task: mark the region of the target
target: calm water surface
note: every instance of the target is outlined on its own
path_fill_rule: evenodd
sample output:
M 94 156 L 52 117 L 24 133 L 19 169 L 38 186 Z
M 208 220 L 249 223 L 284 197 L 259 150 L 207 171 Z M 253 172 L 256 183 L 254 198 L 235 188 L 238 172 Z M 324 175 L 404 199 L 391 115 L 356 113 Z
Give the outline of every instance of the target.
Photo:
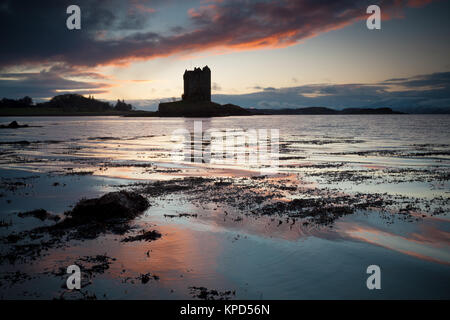
M 136 221 L 136 225 L 153 227 L 164 235 L 161 239 L 148 243 L 120 243 L 107 234 L 94 241 L 75 243 L 69 248 L 52 250 L 46 257 L 31 264 L 17 265 L 0 265 L 0 272 L 6 273 L 18 270 L 36 275 L 32 279 L 9 286 L 0 286 L 0 296 L 4 298 L 53 298 L 60 293 L 61 279 L 44 273 L 58 265 L 68 264 L 81 255 L 101 254 L 106 252 L 117 260 L 105 274 L 98 276 L 88 290 L 99 298 L 191 298 L 189 286 L 202 286 L 213 289 L 237 291 L 235 298 L 268 299 L 450 298 L 450 222 L 449 217 L 450 115 L 382 115 L 356 116 L 268 116 L 201 119 L 95 117 L 57 117 L 1 118 L 1 124 L 15 120 L 33 127 L 0 131 L 0 169 L 2 180 L 31 176 L 29 185 L 13 193 L 6 191 L 0 199 L 0 216 L 13 222 L 13 228 L 0 228 L 0 235 L 30 228 L 36 219 L 18 219 L 16 212 L 41 208 L 57 213 L 65 212 L 82 197 L 93 197 L 115 190 L 115 186 L 141 181 L 178 178 L 186 176 L 214 177 L 260 175 L 260 168 L 241 163 L 203 164 L 172 160 L 171 153 L 176 145 L 172 133 L 181 127 L 193 131 L 195 121 L 201 121 L 203 129 L 246 131 L 252 129 L 279 129 L 279 174 L 293 177 L 312 188 L 329 188 L 344 193 L 383 193 L 413 198 L 420 202 L 438 199 L 444 204 L 441 214 L 432 214 L 432 206 L 417 214 L 418 219 L 404 219 L 395 215 L 388 218 L 376 211 L 366 210 L 338 219 L 332 227 L 309 227 L 294 228 L 270 219 L 246 216 L 238 223 L 224 219 L 224 213 L 233 209 L 216 203 L 201 207 L 174 195 L 160 199 Z M 366 285 L 366 268 L 373 263 L 382 268 L 382 290 L 367 290 Z M 135 284 L 124 280 L 124 268 L 128 277 L 152 271 L 161 278 L 147 285 Z M 185 213 L 198 213 L 202 218 L 169 219 L 165 215 Z M 62 175 L 68 170 L 89 171 L 94 175 L 80 176 Z M 341 179 L 339 173 L 358 172 L 358 179 Z M 52 185 L 55 181 L 64 186 L 56 188 Z M 151 249 L 150 258 L 145 254 Z

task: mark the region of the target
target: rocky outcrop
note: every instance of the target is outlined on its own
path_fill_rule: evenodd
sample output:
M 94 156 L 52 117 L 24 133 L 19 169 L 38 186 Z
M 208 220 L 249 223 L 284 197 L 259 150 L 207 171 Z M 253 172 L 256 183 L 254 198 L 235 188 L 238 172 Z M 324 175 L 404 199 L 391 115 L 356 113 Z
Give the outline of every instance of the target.
M 0 128 L 7 129 L 11 129 L 24 128 L 29 126 L 27 125 L 19 125 L 17 121 L 13 121 L 7 125 L 0 125 Z
M 99 198 L 80 200 L 73 209 L 73 210 L 68 213 L 71 219 L 78 220 L 106 220 L 114 218 L 121 218 L 132 219 L 149 207 L 149 203 L 147 199 L 136 193 L 125 191 L 120 191 L 118 192 L 114 192 L 108 193 Z

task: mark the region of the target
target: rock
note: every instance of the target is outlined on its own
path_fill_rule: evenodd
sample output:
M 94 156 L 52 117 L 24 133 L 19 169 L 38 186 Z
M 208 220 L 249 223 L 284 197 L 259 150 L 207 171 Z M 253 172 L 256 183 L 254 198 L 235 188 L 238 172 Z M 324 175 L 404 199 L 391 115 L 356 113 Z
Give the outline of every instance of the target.
M 147 274 L 142 274 L 136 279 L 141 280 L 142 284 L 146 284 L 147 283 L 153 278 L 155 280 L 159 280 L 159 276 L 155 275 L 153 275 L 150 273 L 145 273 Z
M 204 300 L 229 300 L 233 297 L 235 296 L 235 290 L 232 291 L 230 290 L 225 291 L 221 292 L 217 290 L 214 289 L 210 290 L 204 287 L 198 287 L 192 286 L 188 288 L 190 289 L 190 291 L 194 298 L 198 298 Z
M 13 121 L 7 126 L 10 128 L 19 128 L 19 124 L 15 121 Z
M 1 125 L 0 128 L 14 129 L 28 127 L 28 125 L 19 125 L 17 121 L 13 121 L 7 125 Z
M 34 259 L 40 256 L 42 251 L 45 251 L 56 246 L 61 246 L 67 244 L 71 240 L 77 240 L 96 239 L 100 234 L 112 233 L 118 235 L 123 235 L 131 229 L 129 222 L 150 206 L 148 200 L 135 192 L 123 191 L 107 193 L 100 198 L 80 200 L 75 206 L 74 209 L 65 213 L 66 218 L 52 225 L 41 226 L 33 229 L 11 234 L 5 237 L 0 237 L 0 243 L 16 244 L 12 251 L 5 254 L 0 254 L 0 263 L 5 260 L 9 260 L 11 264 L 18 259 Z M 133 237 L 128 241 L 135 241 L 144 240 L 148 241 L 158 239 L 161 235 L 155 231 L 141 233 L 133 239 Z M 20 214 L 23 216 L 34 216 L 38 218 L 48 218 L 53 216 L 43 209 Z M 19 246 L 16 243 L 25 239 L 39 239 L 44 238 L 40 243 L 27 243 Z M 102 258 L 97 257 L 97 261 Z
M 117 192 L 113 192 L 106 194 L 99 198 L 93 199 L 85 199 L 78 202 L 72 211 L 68 213 L 71 218 L 77 220 L 105 220 L 113 218 L 122 218 L 131 219 L 135 217 L 140 213 L 148 208 L 150 204 L 147 199 L 137 193 L 126 191 L 121 191 Z
M 22 218 L 29 217 L 34 217 L 43 221 L 46 220 L 60 221 L 60 217 L 52 214 L 43 209 L 38 209 L 36 210 L 20 213 L 17 215 Z

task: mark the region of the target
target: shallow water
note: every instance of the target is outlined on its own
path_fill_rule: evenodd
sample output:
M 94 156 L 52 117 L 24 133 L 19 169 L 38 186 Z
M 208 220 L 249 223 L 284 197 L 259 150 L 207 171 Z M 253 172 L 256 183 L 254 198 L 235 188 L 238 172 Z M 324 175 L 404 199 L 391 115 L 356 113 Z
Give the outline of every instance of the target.
M 135 227 L 158 229 L 163 236 L 156 241 L 124 243 L 117 241 L 117 236 L 106 235 L 94 240 L 73 242 L 69 247 L 51 250 L 32 264 L 0 264 L 3 276 L 17 270 L 31 275 L 31 279 L 9 283 L 1 279 L 0 294 L 1 298 L 51 298 L 60 297 L 65 277 L 44 273 L 73 263 L 78 257 L 105 253 L 116 259 L 105 273 L 96 276 L 85 290 L 99 298 L 192 298 L 191 286 L 235 291 L 233 298 L 269 299 L 450 298 L 450 222 L 449 217 L 450 116 L 442 115 L 357 115 L 351 116 L 269 116 L 202 119 L 96 117 L 2 118 L 4 124 L 14 120 L 37 127 L 0 131 L 0 142 L 28 141 L 30 144 L 1 144 L 0 168 L 2 183 L 24 181 L 24 185 L 0 190 L 0 218 L 13 225 L 0 228 L 0 236 L 45 224 L 34 218 L 18 218 L 16 213 L 41 208 L 58 215 L 68 210 L 82 197 L 95 197 L 136 181 L 168 180 L 187 176 L 218 177 L 259 177 L 261 167 L 240 162 L 218 163 L 195 163 L 189 158 L 175 161 L 170 157 L 175 143 L 172 133 L 181 127 L 193 131 L 195 121 L 201 121 L 203 132 L 211 128 L 221 132 L 231 128 L 239 135 L 239 130 L 279 129 L 279 168 L 271 173 L 281 177 L 293 177 L 291 183 L 311 190 L 324 189 L 343 194 L 386 194 L 391 197 L 399 197 L 397 208 L 407 199 L 417 203 L 406 218 L 391 208 L 380 210 L 362 210 L 340 218 L 328 226 L 292 224 L 277 216 L 254 217 L 224 203 L 210 202 L 195 203 L 181 193 L 156 198 L 151 208 L 134 221 Z M 372 264 L 380 265 L 382 272 L 382 290 L 368 290 L 366 268 Z M 142 285 L 135 277 L 148 272 L 160 278 Z M 167 217 L 182 213 L 197 214 L 197 217 Z M 302 198 L 304 193 L 283 195 L 288 198 Z M 86 175 L 66 175 L 78 171 L 93 173 Z M 247 155 L 255 152 L 251 146 L 242 151 Z
M 183 127 L 193 132 L 194 122 L 201 122 L 202 130 L 213 129 L 217 131 L 223 130 L 278 129 L 280 133 L 280 166 L 284 167 L 291 164 L 333 162 L 340 162 L 384 166 L 432 166 L 449 167 L 450 118 L 446 115 L 375 115 L 367 116 L 351 115 L 349 116 L 272 116 L 189 119 L 173 118 L 70 117 L 47 117 L 14 118 L 21 122 L 36 126 L 17 130 L 1 130 L 0 135 L 0 142 L 28 141 L 32 144 L 20 148 L 20 155 L 27 161 L 40 161 L 51 160 L 54 165 L 74 161 L 79 164 L 92 158 L 99 160 L 147 162 L 161 160 L 171 162 L 170 153 L 176 143 L 171 141 L 173 132 Z M 362 156 L 354 153 L 369 151 L 396 151 L 411 155 L 403 158 L 369 154 Z M 448 153 L 421 157 L 417 152 L 438 152 L 443 151 Z M 1 145 L 5 152 L 17 150 L 17 145 Z M 2 123 L 9 123 L 13 118 L 2 118 Z M 296 171 L 292 168 L 282 168 L 288 171 Z M 298 157 L 298 159 L 285 159 L 288 157 Z M 43 162 L 42 167 L 51 164 Z

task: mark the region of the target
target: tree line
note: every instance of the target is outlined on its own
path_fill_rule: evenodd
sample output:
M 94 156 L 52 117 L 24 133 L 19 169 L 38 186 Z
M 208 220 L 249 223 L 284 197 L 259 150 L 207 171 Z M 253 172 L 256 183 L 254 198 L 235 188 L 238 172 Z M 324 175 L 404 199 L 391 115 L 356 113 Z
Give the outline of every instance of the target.
M 95 99 L 91 96 L 87 97 L 77 94 L 62 94 L 54 97 L 48 101 L 34 104 L 32 98 L 28 96 L 18 99 L 12 99 L 4 98 L 0 100 L 0 108 L 55 108 L 65 112 L 75 112 L 79 111 L 86 112 L 117 111 L 129 111 L 133 110 L 133 106 L 127 103 L 123 100 L 118 99 L 115 106 L 108 102 L 102 101 Z

